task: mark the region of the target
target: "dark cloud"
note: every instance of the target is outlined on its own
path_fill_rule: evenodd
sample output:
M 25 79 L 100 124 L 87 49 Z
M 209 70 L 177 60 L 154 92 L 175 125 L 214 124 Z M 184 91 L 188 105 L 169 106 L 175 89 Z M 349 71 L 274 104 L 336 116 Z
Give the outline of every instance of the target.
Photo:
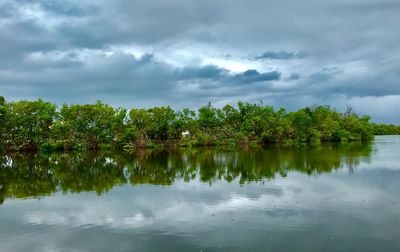
M 218 80 L 222 78 L 223 78 L 229 74 L 229 71 L 226 69 L 220 68 L 214 65 L 205 65 L 207 66 L 199 67 L 186 67 L 179 69 L 177 69 L 176 75 L 182 80 L 187 79 L 185 80 L 196 79 L 203 79 Z
M 323 68 L 323 69 L 310 75 L 310 76 L 309 80 L 314 83 L 322 83 L 320 84 L 326 83 L 326 82 L 331 80 L 336 77 L 342 73 L 338 68 Z
M 76 68 L 80 68 L 82 67 L 84 63 L 78 58 L 77 54 L 73 53 L 67 53 L 67 54 L 56 60 L 53 64 L 49 64 L 48 67 L 61 68 L 61 69 Z
M 3 2 L 5 3 L 0 3 L 0 17 L 4 18 L 8 18 L 12 17 L 14 12 L 15 12 L 16 8 L 14 5 L 8 2 Z
M 10 93 L 17 87 L 28 85 L 19 92 L 19 97 L 40 97 L 49 98 L 57 102 L 71 101 L 76 102 L 80 99 L 85 100 L 95 97 L 103 99 L 110 97 L 128 98 L 141 102 L 152 99 L 156 100 L 171 101 L 179 97 L 196 97 L 202 100 L 211 94 L 203 90 L 213 90 L 212 96 L 218 97 L 240 93 L 248 84 L 262 82 L 279 80 L 281 74 L 275 71 L 271 72 L 261 73 L 255 70 L 250 70 L 240 73 L 234 73 L 229 70 L 212 65 L 184 67 L 177 67 L 158 59 L 153 54 L 144 54 L 141 58 L 121 52 L 117 52 L 109 56 L 103 55 L 93 56 L 85 61 L 78 59 L 75 53 L 66 54 L 50 63 L 26 62 L 23 69 L 34 69 L 34 71 L 26 71 L 21 75 L 14 74 L 5 75 L 0 73 L 2 88 Z M 227 86 L 232 86 L 233 90 L 225 90 Z M 185 89 L 190 86 L 194 86 L 194 89 Z
M 268 51 L 270 52 L 266 52 L 259 56 L 255 57 L 256 60 L 287 60 L 304 58 L 306 54 L 302 53 L 298 53 L 282 51 L 276 52 Z
M 139 1 L 75 0 L 58 1 L 40 0 L 2 0 L 0 5 L 0 94 L 9 99 L 34 98 L 42 97 L 57 102 L 86 102 L 102 99 L 110 103 L 125 106 L 150 106 L 158 104 L 173 104 L 178 107 L 201 105 L 210 100 L 218 104 L 243 100 L 252 102 L 261 99 L 270 104 L 294 109 L 301 106 L 321 103 L 339 107 L 343 104 L 355 102 L 361 111 L 390 122 L 399 122 L 399 111 L 383 108 L 396 105 L 400 99 L 400 51 L 398 25 L 400 21 L 400 2 L 396 0 L 383 0 L 378 2 L 373 0 L 355 1 L 338 0 L 326 2 L 311 0 L 305 3 L 295 0 L 284 3 L 274 0 L 205 0 L 201 1 L 175 0 L 166 1 L 158 0 Z M 367 104 L 372 101 L 379 103 L 380 112 Z
M 268 72 L 264 73 L 259 73 L 257 70 L 251 69 L 239 74 L 237 74 L 231 78 L 232 82 L 246 83 L 250 83 L 266 81 L 276 81 L 280 80 L 281 73 L 277 71 Z
M 287 78 L 286 79 L 287 81 L 291 81 L 298 80 L 302 77 L 297 73 L 293 73 Z
M 47 38 L 47 34 L 41 27 L 34 23 L 27 21 L 18 21 L 18 22 L 7 24 L 0 26 L 0 39 L 1 43 L 0 50 L 1 58 L 0 56 L 0 61 L 7 62 L 5 61 L 11 62 L 15 60 L 21 60 L 21 57 L 25 55 L 33 52 L 42 51 L 48 51 L 52 50 L 56 48 L 56 42 L 51 39 Z
M 247 70 L 241 73 L 233 74 L 229 70 L 218 67 L 214 65 L 208 65 L 200 67 L 185 67 L 177 70 L 177 76 L 179 80 L 202 79 L 207 79 L 215 81 L 223 81 L 227 83 L 224 85 L 243 84 L 270 81 L 276 81 L 280 80 L 281 73 L 275 71 L 260 73 L 256 70 L 252 69 Z

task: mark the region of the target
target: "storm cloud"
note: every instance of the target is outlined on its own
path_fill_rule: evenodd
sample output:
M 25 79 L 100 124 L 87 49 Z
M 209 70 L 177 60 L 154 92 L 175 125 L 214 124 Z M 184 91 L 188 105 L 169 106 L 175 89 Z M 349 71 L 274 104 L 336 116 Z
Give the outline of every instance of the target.
M 313 0 L 302 2 L 293 0 L 284 2 L 274 0 L 267 1 L 257 0 L 243 1 L 235 0 L 169 0 L 128 1 L 84 0 L 51 1 L 45 0 L 1 0 L 0 5 L 0 94 L 9 100 L 44 98 L 56 103 L 88 103 L 99 99 L 117 106 L 132 107 L 149 107 L 157 105 L 172 105 L 178 109 L 185 107 L 196 107 L 211 101 L 217 106 L 242 100 L 252 102 L 262 100 L 267 104 L 292 110 L 304 106 L 319 104 L 330 105 L 340 110 L 351 104 L 358 112 L 372 115 L 376 122 L 400 123 L 400 110 L 391 108 L 400 105 L 400 36 L 397 25 L 400 21 L 400 2 L 396 0 L 363 0 L 351 1 L 339 0 L 324 2 Z
M 270 52 L 266 52 L 259 56 L 255 57 L 256 60 L 264 60 L 262 59 L 269 60 L 288 60 L 305 57 L 304 53 L 297 53 L 282 51 L 277 52 L 269 51 Z

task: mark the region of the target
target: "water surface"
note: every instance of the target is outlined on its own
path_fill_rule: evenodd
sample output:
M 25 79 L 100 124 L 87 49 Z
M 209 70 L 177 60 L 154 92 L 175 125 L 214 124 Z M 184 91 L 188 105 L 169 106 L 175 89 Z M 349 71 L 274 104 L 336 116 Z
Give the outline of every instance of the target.
M 394 136 L 377 137 L 373 144 L 361 144 L 355 143 L 297 148 L 293 149 L 272 147 L 231 151 L 214 149 L 148 150 L 126 155 L 115 153 L 67 153 L 46 155 L 9 153 L 0 155 L 0 251 L 400 251 L 400 137 Z

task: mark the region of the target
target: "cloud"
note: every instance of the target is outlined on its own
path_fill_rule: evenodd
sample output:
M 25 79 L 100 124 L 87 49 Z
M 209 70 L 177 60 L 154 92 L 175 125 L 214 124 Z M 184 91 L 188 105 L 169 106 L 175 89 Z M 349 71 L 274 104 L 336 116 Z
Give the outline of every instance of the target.
M 263 81 L 276 81 L 280 80 L 281 73 L 277 71 L 266 72 L 264 73 L 259 73 L 257 70 L 251 69 L 239 74 L 237 74 L 232 78 L 232 82 L 247 83 L 251 83 Z
M 302 77 L 297 73 L 293 73 L 287 78 L 285 79 L 288 81 L 293 81 L 298 80 Z
M 60 52 L 34 54 L 27 58 L 23 62 L 15 72 L 6 71 L 0 72 L 2 88 L 6 93 L 14 93 L 19 88 L 18 97 L 30 98 L 41 97 L 58 103 L 67 102 L 82 102 L 82 100 L 91 102 L 100 99 L 115 105 L 116 98 L 122 101 L 119 105 L 128 107 L 137 104 L 145 106 L 149 102 L 157 104 L 161 102 L 172 101 L 181 97 L 189 97 L 193 100 L 208 98 L 211 92 L 215 97 L 229 96 L 235 93 L 239 93 L 250 84 L 269 82 L 279 80 L 281 74 L 275 71 L 259 73 L 256 69 L 238 73 L 213 65 L 197 65 L 181 67 L 171 64 L 160 59 L 154 54 L 144 54 L 140 57 L 119 51 L 108 54 L 98 51 L 81 51 L 64 53 Z
M 178 69 L 177 70 L 176 74 L 179 78 L 180 79 L 184 80 L 197 79 L 203 79 L 218 80 L 229 74 L 229 71 L 226 69 L 220 68 L 214 65 L 205 65 L 207 66 L 199 67 L 185 67 Z
M 272 105 L 296 109 L 305 104 L 323 103 L 337 107 L 357 98 L 366 101 L 374 96 L 388 106 L 399 97 L 400 49 L 397 27 L 400 4 L 397 0 L 350 2 L 342 0 L 326 2 L 311 0 L 307 5 L 295 0 L 288 1 L 290 8 L 278 1 L 253 0 L 249 3 L 236 0 L 213 0 L 195 1 L 173 0 L 166 2 L 159 0 L 140 1 L 72 0 L 54 2 L 45 0 L 20 1 L 2 0 L 0 7 L 0 93 L 8 99 L 34 99 L 40 97 L 56 102 L 90 102 L 99 99 L 117 106 L 143 106 L 173 104 L 178 107 L 197 107 L 210 101 L 218 105 L 228 102 L 234 103 L 240 100 L 254 102 L 261 99 Z M 371 113 L 390 122 L 400 122 L 396 113 L 384 111 L 384 117 L 365 106 L 363 113 Z M 389 100 L 384 97 L 394 97 Z
M 285 60 L 300 59 L 305 57 L 305 54 L 303 53 L 298 53 L 282 51 L 277 52 L 269 51 L 268 51 L 259 56 L 255 57 L 256 60 Z

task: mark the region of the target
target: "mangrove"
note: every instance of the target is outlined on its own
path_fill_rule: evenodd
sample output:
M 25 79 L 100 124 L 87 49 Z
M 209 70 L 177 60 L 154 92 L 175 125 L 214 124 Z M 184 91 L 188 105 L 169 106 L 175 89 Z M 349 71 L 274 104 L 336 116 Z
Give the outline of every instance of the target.
M 0 96 L 0 148 L 6 150 L 40 150 L 44 151 L 118 149 L 130 150 L 141 147 L 156 147 L 160 145 L 173 146 L 235 146 L 249 144 L 286 144 L 336 142 L 359 142 L 372 140 L 375 134 L 399 134 L 399 127 L 373 124 L 369 115 L 359 115 L 350 107 L 344 112 L 339 112 L 327 106 L 306 107 L 293 112 L 288 112 L 282 108 L 277 110 L 260 102 L 256 103 L 238 102 L 237 106 L 227 105 L 221 108 L 213 107 L 210 102 L 196 111 L 188 108 L 176 111 L 169 106 L 163 106 L 146 109 L 140 108 L 133 108 L 129 110 L 122 108 L 115 108 L 99 101 L 93 104 L 64 104 L 60 106 L 40 99 L 33 101 L 22 100 L 9 102 Z

